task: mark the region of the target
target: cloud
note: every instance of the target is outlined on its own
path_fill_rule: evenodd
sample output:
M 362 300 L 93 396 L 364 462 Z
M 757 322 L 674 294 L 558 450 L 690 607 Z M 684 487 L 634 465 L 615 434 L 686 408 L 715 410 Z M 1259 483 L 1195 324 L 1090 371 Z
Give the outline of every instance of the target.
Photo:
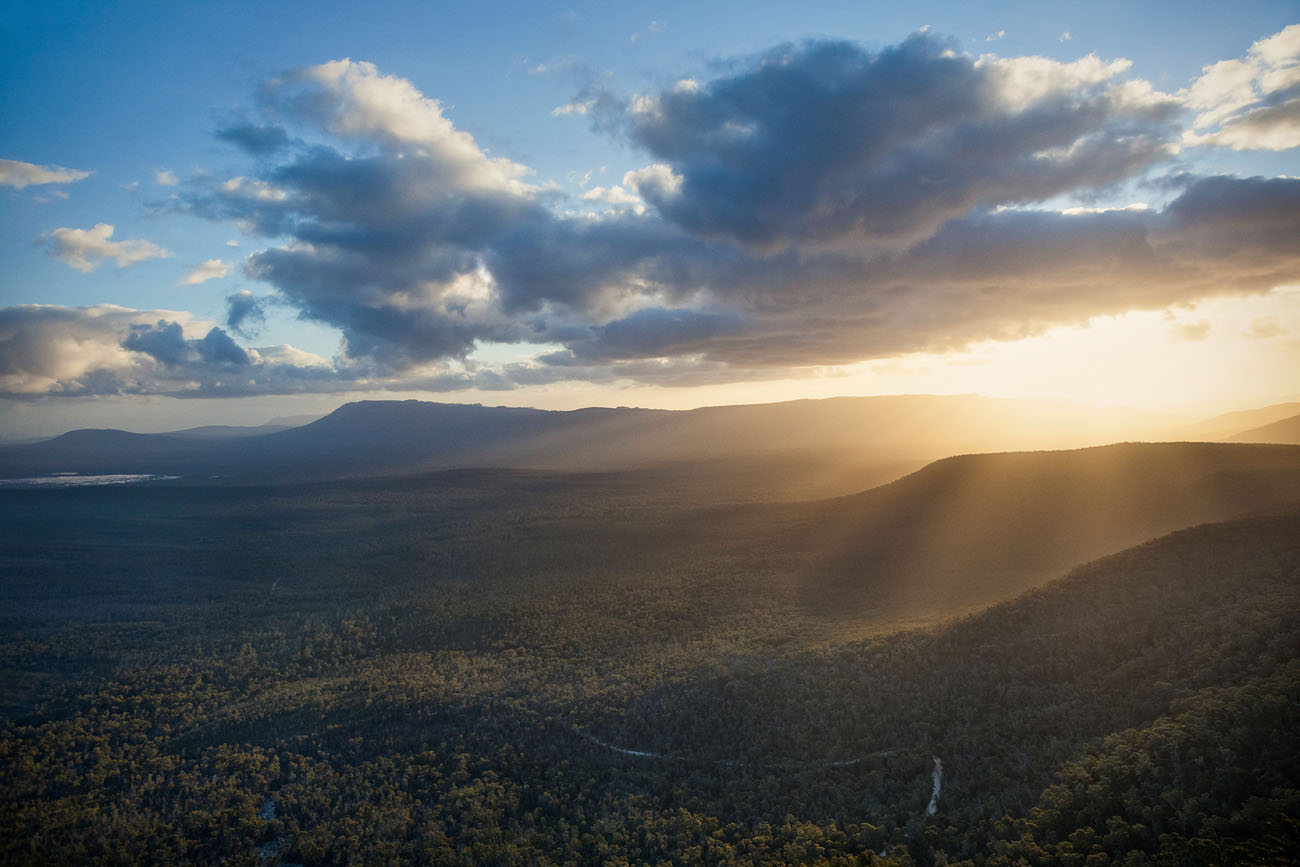
M 527 66 L 527 75 L 548 75 L 561 72 L 574 72 L 584 66 L 577 56 L 565 56 L 554 60 L 537 63 Z M 529 61 L 522 61 L 526 65 Z
M 39 165 L 8 159 L 0 159 L 0 186 L 7 186 L 20 189 L 35 185 L 72 183 L 89 177 L 92 172 L 51 165 Z
M 166 186 L 176 186 L 179 182 L 174 172 L 170 170 L 165 169 L 163 170 L 158 170 L 154 172 L 154 180 L 157 185 Z
M 447 168 L 443 180 L 455 180 L 457 187 L 464 190 L 501 190 L 519 192 L 527 188 L 520 178 L 529 173 L 525 167 L 504 158 L 488 158 L 468 133 L 457 130 L 443 114 L 440 102 L 423 96 L 407 79 L 381 74 L 372 63 L 343 59 L 300 69 L 267 84 L 263 91 L 263 105 L 290 118 L 309 121 L 343 139 L 369 142 L 397 152 L 409 148 Z
M 148 240 L 134 240 L 112 241 L 114 226 L 106 223 L 98 223 L 90 229 L 57 228 L 41 238 L 42 242 L 51 255 L 73 268 L 87 273 L 95 270 L 102 261 L 110 259 L 120 268 L 157 258 L 167 258 L 172 255 L 170 251 Z
M 1104 189 L 1167 157 L 1178 104 L 1174 99 L 1134 100 L 1121 81 L 1127 62 L 1104 63 L 1092 56 L 1068 65 L 1042 58 L 970 58 L 956 54 L 948 42 L 919 33 L 897 46 L 872 54 L 851 43 L 820 42 L 771 50 L 742 72 L 691 88 L 675 88 L 618 102 L 606 99 L 602 126 L 617 129 L 667 167 L 680 183 L 643 187 L 639 192 L 667 219 L 698 235 L 727 237 L 755 246 L 834 241 L 909 242 L 978 207 L 1044 201 L 1062 193 Z
M 644 202 L 637 194 L 620 185 L 613 185 L 609 187 L 597 186 L 583 192 L 582 197 L 584 201 L 604 203 L 616 207 L 627 207 L 640 210 L 644 210 Z
M 1070 30 L 1064 30 L 1058 38 L 1058 41 L 1063 43 L 1066 42 L 1071 41 L 1072 37 Z
M 205 261 L 194 268 L 180 281 L 179 285 L 184 286 L 196 285 L 210 280 L 224 277 L 229 273 L 231 265 L 219 259 L 212 259 Z
M 707 351 L 717 338 L 744 331 L 744 325 L 735 314 L 705 312 L 687 309 L 644 308 L 620 319 L 592 329 L 592 338 L 584 343 L 575 341 L 571 351 L 575 358 L 591 361 L 615 359 L 654 358 L 687 355 Z
M 290 139 L 285 129 L 277 124 L 267 124 L 263 125 L 246 123 L 234 125 L 223 128 L 216 133 L 218 139 L 231 143 L 254 155 L 269 155 L 290 145 Z
M 557 117 L 576 115 L 587 115 L 591 110 L 595 104 L 595 99 L 580 99 L 565 103 L 552 109 L 551 115 Z
M 629 42 L 636 43 L 644 36 L 654 36 L 664 32 L 667 28 L 667 24 L 661 20 L 656 19 L 651 21 L 643 31 L 631 34 L 629 38 Z
M 1222 124 L 1218 131 L 1204 135 L 1191 135 L 1184 141 L 1191 145 L 1212 145 L 1225 146 L 1235 150 L 1287 150 L 1300 147 L 1300 87 L 1296 88 L 1294 96 L 1276 104 L 1262 105 Z
M 186 339 L 180 322 L 159 320 L 152 324 L 134 324 L 121 344 L 124 349 L 147 354 L 168 367 L 177 367 L 195 361 L 213 362 L 241 366 L 249 365 L 248 356 L 220 328 L 213 328 L 201 339 Z
M 161 394 L 181 397 L 287 393 L 342 389 L 350 386 L 327 361 L 289 346 L 243 349 L 220 327 L 207 327 L 186 313 L 161 310 L 135 310 L 108 305 L 77 308 L 43 305 L 0 308 L 0 396 L 10 398 L 118 394 Z
M 227 307 L 226 326 L 234 332 L 246 336 L 256 332 L 265 321 L 263 302 L 255 296 L 248 290 L 241 290 L 226 297 Z
M 1286 333 L 1286 329 L 1282 326 L 1271 316 L 1259 317 L 1252 321 L 1250 329 L 1243 335 L 1254 340 L 1266 340 Z
M 1205 67 L 1200 77 L 1180 95 L 1187 106 L 1197 111 L 1193 129 L 1184 133 L 1183 142 L 1190 146 L 1207 145 L 1228 147 L 1234 150 L 1285 150 L 1300 147 L 1300 23 L 1253 43 L 1244 58 L 1225 60 Z
M 1184 342 L 1199 342 L 1204 340 L 1210 335 L 1212 328 L 1212 323 L 1208 320 L 1203 319 L 1191 322 L 1176 322 L 1170 326 L 1171 335 L 1175 341 Z
M 1216 295 L 1257 292 L 1300 279 L 1300 179 L 1172 176 L 1164 185 L 1173 200 L 1160 209 L 1055 208 L 1057 197 L 1089 198 L 1171 163 L 1186 104 L 1133 77 L 1125 60 L 967 57 L 936 36 L 920 34 L 879 52 L 837 41 L 788 46 L 733 63 L 714 79 L 683 78 L 659 91 L 627 97 L 588 88 L 589 122 L 646 154 L 646 165 L 613 184 L 566 197 L 554 188 L 526 183 L 527 168 L 489 155 L 411 83 L 350 59 L 289 73 L 263 87 L 255 125 L 283 131 L 273 151 L 249 149 L 248 173 L 225 180 L 198 177 L 182 193 L 184 208 L 273 241 L 247 260 L 246 275 L 274 287 L 276 301 L 343 334 L 342 355 L 314 386 L 384 382 L 386 387 L 501 388 L 571 379 L 689 384 L 786 375 L 801 368 L 960 348 L 975 340 L 1014 339 L 1103 314 L 1164 307 Z M 524 364 L 476 365 L 474 350 L 484 343 L 552 344 L 561 347 Z M 237 334 L 255 325 L 261 302 L 249 292 L 229 296 L 226 328 Z M 591 214 L 591 201 L 618 205 Z

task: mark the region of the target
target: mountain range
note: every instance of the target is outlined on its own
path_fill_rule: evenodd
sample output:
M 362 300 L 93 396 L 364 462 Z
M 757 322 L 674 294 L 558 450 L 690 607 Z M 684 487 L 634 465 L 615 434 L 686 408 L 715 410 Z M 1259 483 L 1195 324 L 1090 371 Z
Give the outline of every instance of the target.
M 272 480 L 347 478 L 472 466 L 525 467 L 556 469 L 617 469 L 679 461 L 730 461 L 759 455 L 776 460 L 815 458 L 840 465 L 911 467 L 948 455 L 980 451 L 1073 448 L 1129 439 L 1167 439 L 1156 421 L 1134 412 L 1096 409 L 1073 404 L 963 396 L 914 395 L 810 400 L 672 411 L 618 407 L 559 411 L 413 401 L 363 401 L 346 404 L 323 418 L 299 426 L 271 425 L 254 428 L 214 426 L 160 434 L 137 434 L 114 430 L 76 430 L 43 442 L 0 447 L 0 479 L 62 473 L 97 474 L 126 473 L 182 475 L 187 481 L 258 482 Z M 1219 434 L 1233 421 L 1226 417 L 1208 424 L 1207 432 Z M 1244 424 L 1275 415 L 1255 413 L 1239 419 Z

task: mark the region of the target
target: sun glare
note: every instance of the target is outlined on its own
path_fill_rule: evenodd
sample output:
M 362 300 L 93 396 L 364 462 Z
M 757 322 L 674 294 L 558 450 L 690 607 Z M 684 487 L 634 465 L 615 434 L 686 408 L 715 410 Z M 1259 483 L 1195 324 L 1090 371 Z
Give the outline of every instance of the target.
M 1034 399 L 1063 399 L 1091 404 L 1162 408 L 1185 404 L 1225 402 L 1284 394 L 1294 386 L 1294 371 L 1300 368 L 1300 287 L 1293 286 L 1245 299 L 1212 299 L 1190 307 L 1098 317 L 1083 325 L 1057 327 L 1035 336 L 1012 342 L 984 342 L 951 354 L 922 353 L 860 365 L 841 383 L 864 393 L 914 392 L 941 393 L 977 392 L 991 396 Z

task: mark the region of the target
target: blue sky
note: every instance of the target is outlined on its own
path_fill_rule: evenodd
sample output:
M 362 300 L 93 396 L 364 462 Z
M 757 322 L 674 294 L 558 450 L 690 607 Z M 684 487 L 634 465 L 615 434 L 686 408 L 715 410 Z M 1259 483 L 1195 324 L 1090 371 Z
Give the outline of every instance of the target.
M 1300 394 L 1299 246 L 1300 32 L 1294 3 L 679 4 L 673 3 L 476 4 L 332 3 L 18 3 L 0 10 L 0 250 L 0 436 L 104 425 L 154 429 L 318 411 L 359 396 L 388 395 L 561 407 L 594 404 L 691 405 L 899 391 L 952 391 L 1137 404 L 1241 405 Z

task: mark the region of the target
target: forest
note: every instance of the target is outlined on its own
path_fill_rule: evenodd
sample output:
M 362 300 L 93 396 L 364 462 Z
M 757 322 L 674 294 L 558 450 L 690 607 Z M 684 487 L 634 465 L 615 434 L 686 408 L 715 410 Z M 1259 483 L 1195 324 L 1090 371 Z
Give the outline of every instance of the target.
M 951 458 L 859 495 L 801 500 L 734 467 L 670 466 L 621 472 L 462 469 L 362 480 L 220 486 L 178 482 L 99 488 L 0 491 L 0 862 L 19 864 L 1234 864 L 1288 863 L 1300 838 L 1300 447 L 1167 445 Z

